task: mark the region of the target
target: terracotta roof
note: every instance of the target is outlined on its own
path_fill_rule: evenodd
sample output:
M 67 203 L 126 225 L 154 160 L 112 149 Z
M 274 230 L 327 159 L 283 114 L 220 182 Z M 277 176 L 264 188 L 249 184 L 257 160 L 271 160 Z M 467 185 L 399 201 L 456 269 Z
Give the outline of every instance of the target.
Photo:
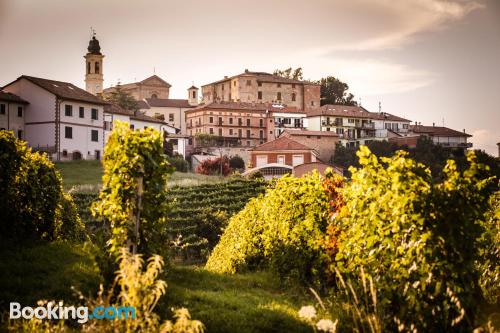
M 265 72 L 258 72 L 245 70 L 245 72 L 229 77 L 204 85 L 202 86 L 207 86 L 209 85 L 221 83 L 232 79 L 238 77 L 249 76 L 254 77 L 256 76 L 258 82 L 268 82 L 283 83 L 298 84 L 302 84 L 319 85 L 316 83 L 307 81 L 303 81 L 285 78 L 280 76 Z
M 104 107 L 104 111 L 105 113 L 114 114 L 125 115 L 130 117 L 130 119 L 156 123 L 159 123 L 167 125 L 164 121 L 153 117 L 148 116 L 138 111 L 139 112 L 130 111 L 132 110 L 127 110 L 115 104 L 111 104 L 109 105 L 105 105 Z
M 1 91 L 0 89 L 0 101 L 10 102 L 14 103 L 25 104 L 29 104 L 29 102 L 14 94 L 7 92 Z
M 368 111 L 362 107 L 358 106 L 335 105 L 329 104 L 315 109 L 307 113 L 307 117 L 311 117 L 323 115 L 330 116 L 339 116 L 355 118 L 359 118 L 381 120 L 396 121 L 407 122 L 411 122 L 410 120 L 403 118 L 387 113 L 372 112 Z
M 280 137 L 272 141 L 267 142 L 249 150 L 254 151 L 273 151 L 294 150 L 307 150 L 311 151 L 313 149 L 286 137 Z
M 220 110 L 227 110 L 250 111 L 256 111 L 263 112 L 267 111 L 272 112 L 283 112 L 306 113 L 303 111 L 299 110 L 295 107 L 283 106 L 279 106 L 268 103 L 257 103 L 239 102 L 220 101 L 216 102 L 211 102 L 207 104 L 201 104 L 194 108 L 185 112 L 204 110 L 209 110 L 213 109 Z
M 105 105 L 109 104 L 100 98 L 70 83 L 66 82 L 52 80 L 22 75 L 17 79 L 13 82 L 8 84 L 7 86 L 22 79 L 25 79 L 47 91 L 55 95 L 61 99 L 68 100 L 85 102 L 93 104 Z
M 189 88 L 188 89 L 188 90 L 193 89 L 197 89 L 199 88 L 193 85 Z
M 339 137 L 337 136 L 339 135 L 334 132 L 330 131 L 318 131 L 300 130 L 290 130 L 288 129 L 282 132 L 283 133 L 281 134 L 286 133 L 290 135 L 303 136 L 320 136 Z
M 457 131 L 446 127 L 433 126 L 415 125 L 411 125 L 409 130 L 417 134 L 425 134 L 431 136 L 455 137 L 471 137 L 473 136 L 464 132 Z
M 147 101 L 141 100 L 139 101 L 137 101 L 137 102 L 139 109 L 150 109 L 149 105 L 147 105 L 149 104 L 145 102 Z
M 186 99 L 170 99 L 152 98 L 148 98 L 147 97 L 146 102 L 150 107 L 166 107 L 187 108 L 191 108 L 194 107 L 190 105 Z

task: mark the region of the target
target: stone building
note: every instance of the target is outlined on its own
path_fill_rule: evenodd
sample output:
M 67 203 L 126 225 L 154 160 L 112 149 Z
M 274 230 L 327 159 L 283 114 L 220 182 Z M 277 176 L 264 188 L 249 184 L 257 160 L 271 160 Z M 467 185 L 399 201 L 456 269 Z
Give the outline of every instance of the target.
M 319 131 L 297 130 L 285 130 L 280 137 L 286 137 L 311 148 L 315 150 L 317 154 L 318 159 L 324 162 L 328 163 L 331 159 L 334 154 L 336 145 L 339 141 L 339 137 L 336 133 L 329 131 Z
M 285 78 L 265 72 L 252 72 L 246 69 L 245 72 L 231 77 L 226 76 L 221 80 L 207 84 L 202 87 L 203 103 L 220 102 L 270 103 L 285 105 L 295 107 L 301 110 L 309 110 L 320 106 L 320 85 L 306 81 L 302 81 Z
M 171 85 L 157 75 L 153 75 L 143 80 L 134 83 L 120 84 L 121 90 L 127 92 L 137 100 L 139 101 L 148 98 L 154 98 L 169 99 L 169 92 Z M 110 87 L 103 90 L 103 94 L 106 95 L 116 90 L 116 87 Z

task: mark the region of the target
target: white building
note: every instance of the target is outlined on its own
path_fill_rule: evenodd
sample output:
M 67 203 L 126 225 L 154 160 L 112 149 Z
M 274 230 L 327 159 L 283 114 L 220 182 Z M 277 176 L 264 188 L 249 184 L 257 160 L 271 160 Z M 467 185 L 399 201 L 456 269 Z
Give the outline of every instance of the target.
M 320 108 L 314 110 L 307 113 L 308 126 L 307 129 L 314 131 L 332 131 L 339 135 L 340 141 L 345 147 L 354 147 L 366 144 L 375 140 L 387 140 L 392 137 L 397 136 L 405 136 L 408 132 L 411 121 L 388 113 L 382 113 L 370 112 L 363 108 L 358 106 L 332 105 L 325 105 Z
M 465 130 L 462 132 L 451 129 L 446 127 L 442 127 L 433 125 L 432 126 L 418 125 L 411 125 L 409 131 L 410 135 L 419 136 L 425 136 L 431 138 L 434 143 L 443 147 L 449 148 L 453 148 L 466 149 L 472 147 L 472 143 L 467 141 L 472 135 L 465 133 Z
M 51 157 L 56 160 L 87 159 L 100 159 L 104 145 L 103 110 L 106 103 L 99 98 L 70 83 L 39 78 L 23 75 L 16 80 L 6 85 L 3 90 L 17 95 L 30 103 L 25 106 L 24 122 L 25 126 L 25 139 L 34 149 L 48 152 Z
M 306 112 L 298 109 L 297 107 L 292 107 L 276 104 L 270 108 L 271 116 L 274 120 L 274 126 L 268 126 L 270 131 L 269 136 L 275 139 L 279 137 L 285 130 L 303 130 L 308 127 L 308 121 Z
M 14 94 L 6 92 L 0 91 L 0 130 L 8 130 L 13 131 L 15 136 L 19 139 L 24 139 L 25 133 L 25 109 L 29 102 Z

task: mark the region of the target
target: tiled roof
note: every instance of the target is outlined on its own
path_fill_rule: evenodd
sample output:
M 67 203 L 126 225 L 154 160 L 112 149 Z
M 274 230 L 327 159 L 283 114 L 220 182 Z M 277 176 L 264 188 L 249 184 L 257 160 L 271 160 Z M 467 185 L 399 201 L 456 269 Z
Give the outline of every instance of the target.
M 265 72 L 258 72 L 245 70 L 245 72 L 229 77 L 204 85 L 202 86 L 207 86 L 209 85 L 221 83 L 232 79 L 237 77 L 248 76 L 252 76 L 252 77 L 256 76 L 258 82 L 272 82 L 279 83 L 302 84 L 308 84 L 317 85 L 317 83 L 307 81 L 303 81 L 285 78 L 280 76 Z
M 188 89 L 188 90 L 193 89 L 197 89 L 199 88 L 193 85 L 189 88 Z
M 138 101 L 137 102 L 139 109 L 150 109 L 150 107 L 146 101 L 142 100 Z
M 25 79 L 47 91 L 55 95 L 59 98 L 68 100 L 85 102 L 93 104 L 105 105 L 109 103 L 104 101 L 100 98 L 70 83 L 66 82 L 52 80 L 34 77 L 31 76 L 21 75 L 15 82 L 22 79 Z M 7 84 L 9 85 L 13 83 Z
M 239 102 L 219 101 L 217 102 L 211 102 L 206 104 L 202 104 L 192 109 L 187 111 L 187 112 L 203 110 L 209 110 L 213 109 L 220 110 L 228 110 L 251 111 L 256 111 L 263 112 L 267 111 L 274 112 L 283 112 L 306 113 L 294 107 L 284 106 L 279 106 L 268 103 L 257 103 Z
M 472 135 L 445 127 L 433 126 L 415 125 L 411 125 L 409 130 L 417 134 L 425 134 L 431 136 L 454 137 L 472 137 Z
M 132 110 L 127 110 L 115 104 L 111 104 L 109 105 L 105 105 L 104 110 L 105 113 L 116 114 L 128 116 L 132 119 L 135 120 L 139 120 L 147 122 L 159 123 L 167 125 L 164 121 L 153 117 L 148 116 L 138 111 L 139 112 L 130 111 Z
M 293 136 L 321 136 L 338 137 L 338 136 L 335 132 L 329 131 L 319 131 L 299 130 L 288 130 L 288 129 L 283 132 Z
M 190 105 L 186 99 L 171 99 L 151 98 L 147 98 L 146 100 L 147 104 L 151 107 L 166 107 L 187 108 L 191 108 L 194 107 Z
M 10 102 L 14 103 L 25 104 L 29 104 L 29 102 L 14 94 L 7 92 L 1 91 L 0 89 L 0 101 Z
M 307 113 L 307 117 L 311 117 L 324 115 L 327 116 L 335 116 L 357 118 L 371 119 L 380 120 L 397 121 L 406 122 L 411 122 L 410 120 L 403 118 L 387 113 L 383 112 L 381 113 L 368 111 L 362 107 L 358 106 L 335 105 L 329 104 L 315 109 Z
M 313 150 L 313 149 L 286 137 L 280 137 L 276 139 L 265 143 L 255 147 L 250 151 L 273 151 L 294 150 Z

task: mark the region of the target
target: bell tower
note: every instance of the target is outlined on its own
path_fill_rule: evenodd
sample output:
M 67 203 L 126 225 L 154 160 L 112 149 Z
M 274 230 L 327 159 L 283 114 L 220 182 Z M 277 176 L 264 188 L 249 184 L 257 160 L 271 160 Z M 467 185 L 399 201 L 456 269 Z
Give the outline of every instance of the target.
M 95 36 L 95 31 L 92 31 L 92 39 L 89 41 L 88 52 L 84 57 L 85 59 L 85 69 L 86 73 L 85 77 L 86 91 L 95 95 L 101 94 L 103 89 L 103 60 L 104 56 L 101 52 L 101 49 L 98 41 Z
M 199 104 L 198 95 L 198 91 L 199 89 L 195 86 L 194 85 L 189 88 L 188 89 L 188 104 L 192 106 L 196 106 Z

